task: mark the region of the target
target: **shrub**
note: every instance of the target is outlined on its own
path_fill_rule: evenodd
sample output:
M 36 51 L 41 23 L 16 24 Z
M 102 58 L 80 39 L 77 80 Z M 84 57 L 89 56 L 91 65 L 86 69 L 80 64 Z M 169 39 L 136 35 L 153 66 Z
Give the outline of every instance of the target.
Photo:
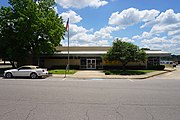
M 122 66 L 116 65 L 117 66 L 111 65 L 105 65 L 103 66 L 104 70 L 122 70 Z M 125 66 L 126 70 L 138 70 L 136 69 L 142 70 L 146 69 L 145 66 L 126 66 L 126 68 Z
M 141 75 L 151 72 L 156 71 L 154 70 L 125 70 L 127 71 L 119 70 L 108 70 L 110 71 L 106 70 L 108 71 L 104 71 L 105 75 Z
M 165 66 L 166 65 L 151 65 L 153 66 L 148 66 L 148 69 L 153 70 L 164 70 Z
M 110 75 L 112 73 L 109 71 L 105 71 L 105 75 Z

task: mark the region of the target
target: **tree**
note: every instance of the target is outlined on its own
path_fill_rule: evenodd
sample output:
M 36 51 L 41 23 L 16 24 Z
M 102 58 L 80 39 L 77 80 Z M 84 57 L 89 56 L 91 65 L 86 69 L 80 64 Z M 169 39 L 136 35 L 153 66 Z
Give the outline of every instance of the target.
M 34 63 L 37 63 L 37 58 L 42 54 L 51 54 L 55 51 L 55 47 L 60 44 L 60 42 L 63 38 L 64 34 L 66 30 L 63 24 L 63 21 L 61 16 L 60 18 L 56 12 L 55 13 L 54 7 L 55 3 L 54 0 L 41 0 L 34 2 L 34 0 L 9 0 L 10 7 L 1 7 L 0 12 L 0 21 L 4 21 L 0 23 L 0 42 L 4 44 L 0 44 L 0 49 L 3 49 L 4 52 L 1 52 L 0 55 L 4 58 L 5 58 L 11 61 L 20 61 L 24 57 L 29 55 L 33 55 L 32 56 Z
M 105 60 L 114 61 L 119 61 L 123 64 L 122 65 L 124 71 L 126 66 L 129 62 L 138 62 L 142 61 L 145 62 L 146 58 L 146 52 L 145 54 L 144 50 L 139 49 L 139 47 L 131 43 L 120 41 L 122 40 L 117 39 L 113 42 L 113 46 L 109 49 L 107 53 L 104 57 Z
M 5 60 L 9 60 L 14 68 L 15 66 L 15 61 L 19 60 L 17 59 L 22 59 L 22 57 L 24 57 L 26 53 L 26 50 L 24 50 L 20 43 L 18 38 L 16 37 L 17 35 L 17 33 L 15 29 L 16 20 L 12 18 L 14 16 L 11 8 L 9 7 L 1 7 L 0 12 L 0 44 L 0 57 L 4 59 Z
M 151 50 L 148 48 L 141 48 L 141 50 Z

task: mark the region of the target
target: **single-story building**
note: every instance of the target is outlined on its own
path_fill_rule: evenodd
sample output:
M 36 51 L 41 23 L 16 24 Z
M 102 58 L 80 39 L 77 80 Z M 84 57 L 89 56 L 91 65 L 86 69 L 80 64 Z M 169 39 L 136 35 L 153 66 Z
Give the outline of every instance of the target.
M 40 58 L 39 65 L 44 67 L 51 68 L 65 68 L 68 63 L 68 50 L 69 52 L 69 64 L 71 68 L 78 69 L 103 69 L 107 66 L 118 67 L 116 66 L 121 66 L 121 63 L 108 63 L 102 59 L 102 56 L 107 53 L 107 52 L 110 47 L 91 47 L 93 46 L 85 47 L 80 46 L 72 47 L 67 48 L 69 47 L 58 46 L 57 48 L 56 46 L 56 50 L 55 54 L 51 55 L 42 55 Z M 130 63 L 126 66 L 135 67 L 139 66 L 143 67 L 147 67 L 149 65 L 159 65 L 161 60 L 167 60 L 171 58 L 171 53 L 162 51 L 160 50 L 145 50 L 146 53 L 148 57 L 147 61 L 145 63 L 139 62 L 134 63 Z

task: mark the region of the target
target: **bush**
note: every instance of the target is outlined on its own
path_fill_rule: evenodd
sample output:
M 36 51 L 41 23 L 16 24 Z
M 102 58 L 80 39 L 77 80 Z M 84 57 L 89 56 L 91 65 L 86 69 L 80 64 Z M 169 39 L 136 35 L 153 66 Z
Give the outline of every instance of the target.
M 146 73 L 142 71 L 137 71 L 139 70 L 135 71 L 137 70 L 132 71 L 134 70 L 129 70 L 127 71 L 120 71 L 120 75 L 141 75 Z
M 104 70 L 122 70 L 123 69 L 122 66 L 116 65 L 118 66 L 109 65 L 105 65 L 103 66 Z M 125 69 L 128 70 L 135 70 L 139 69 L 140 70 L 144 70 L 145 68 L 145 66 L 126 66 Z
M 148 69 L 151 70 L 164 70 L 165 66 L 166 65 L 151 65 L 153 66 L 148 66 Z
M 105 71 L 105 75 L 110 75 L 112 73 L 109 71 Z
M 105 75 L 142 75 L 148 73 L 156 71 L 154 70 L 128 70 L 124 71 L 120 70 L 108 70 L 110 71 L 106 70 L 108 71 L 104 71 Z

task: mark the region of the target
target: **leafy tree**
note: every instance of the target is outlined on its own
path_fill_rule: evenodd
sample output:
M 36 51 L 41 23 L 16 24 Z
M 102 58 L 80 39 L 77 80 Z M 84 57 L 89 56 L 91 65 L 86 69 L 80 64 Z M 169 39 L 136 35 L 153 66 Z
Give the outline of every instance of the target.
M 109 49 L 107 53 L 104 57 L 105 60 L 114 61 L 120 61 L 122 64 L 123 70 L 125 70 L 125 66 L 130 62 L 137 62 L 141 61 L 145 62 L 146 58 L 146 52 L 145 54 L 144 50 L 139 49 L 139 47 L 131 43 L 120 41 L 122 40 L 116 39 L 113 43 L 113 44 L 112 48 Z
M 13 13 L 10 7 L 2 7 L 0 10 L 0 41 L 0 57 L 7 60 L 11 60 L 10 61 L 14 68 L 15 66 L 14 62 L 23 57 L 24 57 L 25 53 L 26 53 L 22 46 L 21 45 L 18 38 L 16 37 L 17 35 L 17 31 L 15 29 L 16 20 L 12 18 L 14 17 Z
M 141 50 L 151 50 L 148 48 L 141 48 Z
M 60 18 L 56 12 L 55 13 L 54 7 L 55 3 L 54 0 L 41 0 L 34 2 L 36 1 L 30 0 L 9 0 L 10 7 L 1 7 L 0 12 L 0 42 L 4 44 L 0 44 L 0 49 L 4 50 L 0 54 L 2 57 L 11 61 L 21 61 L 25 56 L 32 55 L 34 63 L 37 63 L 37 58 L 38 58 L 40 54 L 51 54 L 55 51 L 55 47 L 61 43 L 59 42 L 63 39 L 64 33 L 66 30 L 63 24 L 63 21 L 61 16 Z

